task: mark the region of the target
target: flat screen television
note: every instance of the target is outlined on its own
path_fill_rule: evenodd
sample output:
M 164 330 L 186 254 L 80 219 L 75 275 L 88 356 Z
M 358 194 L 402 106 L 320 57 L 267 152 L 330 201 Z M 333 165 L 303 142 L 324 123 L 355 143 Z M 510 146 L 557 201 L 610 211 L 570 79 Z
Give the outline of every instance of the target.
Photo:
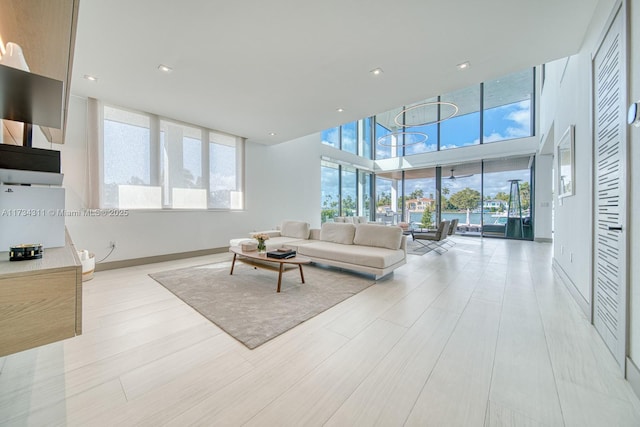
M 63 82 L 50 78 L 3 65 L 0 65 L 0 119 L 4 119 L 54 128 L 61 129 L 63 113 Z

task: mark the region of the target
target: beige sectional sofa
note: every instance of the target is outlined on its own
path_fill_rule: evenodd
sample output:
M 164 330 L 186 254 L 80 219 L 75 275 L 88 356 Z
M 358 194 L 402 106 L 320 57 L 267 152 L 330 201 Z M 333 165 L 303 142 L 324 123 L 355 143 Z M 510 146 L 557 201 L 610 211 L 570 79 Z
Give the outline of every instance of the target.
M 376 279 L 380 278 L 390 273 L 395 269 L 406 263 L 406 238 L 400 227 L 371 224 L 333 223 L 324 223 L 321 229 L 310 229 L 309 224 L 297 221 L 284 221 L 279 230 L 264 231 L 271 237 L 266 241 L 268 250 L 283 247 L 296 250 L 298 254 L 306 256 L 316 263 L 328 265 L 375 275 Z M 234 239 L 229 243 L 233 246 L 238 246 L 243 239 Z
M 351 223 L 355 224 L 368 223 L 369 221 L 363 216 L 348 216 L 342 217 L 338 216 L 333 218 L 333 222 L 340 223 Z
M 309 240 L 311 228 L 309 224 L 305 222 L 295 221 L 284 221 L 278 229 L 274 230 L 269 230 L 249 233 L 249 237 L 259 233 L 268 235 L 269 239 L 265 241 L 266 246 L 268 251 L 269 250 L 280 248 L 290 243 L 297 242 L 301 244 Z M 230 242 L 230 246 L 238 246 L 243 242 L 248 240 L 247 238 L 231 239 Z

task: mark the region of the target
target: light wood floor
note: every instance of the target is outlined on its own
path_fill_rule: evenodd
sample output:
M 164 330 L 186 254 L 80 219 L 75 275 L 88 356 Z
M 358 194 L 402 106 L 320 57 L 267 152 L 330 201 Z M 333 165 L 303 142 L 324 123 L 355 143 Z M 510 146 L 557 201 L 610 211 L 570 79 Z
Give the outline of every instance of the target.
M 147 273 L 230 259 L 228 254 L 101 272 L 84 285 L 84 335 L 0 359 L 0 426 L 42 425 L 115 426 L 143 425 L 264 426 L 583 426 L 640 426 L 640 404 L 596 332 L 551 270 L 551 244 L 457 237 L 457 245 L 445 254 L 411 255 L 408 264 L 397 270 L 394 275 L 254 350 L 247 349 L 148 277 Z M 266 280 L 275 281 L 273 273 L 265 271 Z

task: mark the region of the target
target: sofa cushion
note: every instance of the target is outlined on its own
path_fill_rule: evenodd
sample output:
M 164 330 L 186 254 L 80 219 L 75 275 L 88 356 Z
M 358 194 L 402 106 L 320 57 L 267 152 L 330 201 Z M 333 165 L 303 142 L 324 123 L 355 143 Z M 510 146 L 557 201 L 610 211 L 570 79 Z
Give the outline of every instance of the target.
M 309 223 L 298 221 L 283 221 L 280 231 L 281 236 L 298 238 L 299 239 L 309 239 L 310 225 Z
M 378 247 L 396 250 L 400 248 L 402 237 L 402 228 L 395 226 L 388 226 L 382 227 L 371 224 L 361 224 L 356 227 L 353 243 L 358 245 Z
M 391 250 L 384 248 L 368 246 L 346 245 L 323 241 L 319 241 L 299 246 L 298 251 L 299 254 L 311 257 L 321 264 L 323 259 L 337 261 L 344 263 L 382 269 L 389 267 L 401 261 L 405 258 L 405 254 L 403 250 Z
M 277 236 L 275 237 L 271 237 L 265 241 L 266 246 L 268 250 L 279 248 L 285 245 L 296 244 L 299 242 L 308 242 L 308 240 L 304 240 L 296 238 L 281 236 Z M 239 238 L 235 239 L 230 239 L 229 244 L 231 246 L 241 246 L 245 242 L 253 242 L 257 243 L 257 240 L 254 239 Z
M 363 216 L 337 216 L 333 218 L 333 222 L 338 223 L 351 223 L 355 224 L 366 223 L 368 222 L 367 218 Z
M 348 245 L 352 245 L 356 229 L 355 225 L 346 223 L 330 223 L 328 222 L 323 224 L 320 233 L 320 240 L 323 241 L 338 243 Z
M 240 238 L 236 238 L 234 239 L 230 239 L 229 245 L 232 246 L 240 246 L 243 244 L 241 243 L 251 242 L 255 242 L 255 240 L 254 239 Z

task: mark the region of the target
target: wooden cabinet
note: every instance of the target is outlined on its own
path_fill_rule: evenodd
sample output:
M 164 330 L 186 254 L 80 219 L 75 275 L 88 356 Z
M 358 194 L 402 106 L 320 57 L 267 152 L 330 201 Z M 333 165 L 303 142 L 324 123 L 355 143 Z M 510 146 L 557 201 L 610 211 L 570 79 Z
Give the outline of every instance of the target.
M 10 262 L 8 252 L 0 252 L 0 357 L 6 355 L 79 335 L 82 331 L 82 274 L 80 261 L 68 235 L 67 234 L 65 247 L 45 249 L 42 259 Z

